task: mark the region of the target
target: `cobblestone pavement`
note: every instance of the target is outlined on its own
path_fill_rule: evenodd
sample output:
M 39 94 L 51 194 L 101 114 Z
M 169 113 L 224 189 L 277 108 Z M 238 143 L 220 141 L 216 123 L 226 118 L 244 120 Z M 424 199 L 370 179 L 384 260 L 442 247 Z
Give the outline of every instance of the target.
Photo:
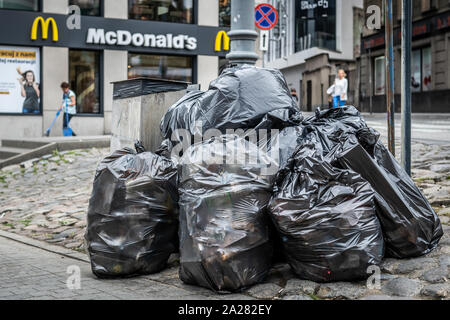
M 445 234 L 436 250 L 427 256 L 415 259 L 402 260 L 386 259 L 381 267 L 381 288 L 369 290 L 365 282 L 321 284 L 296 279 L 286 264 L 274 265 L 266 283 L 252 287 L 241 295 L 226 296 L 231 298 L 286 299 L 382 299 L 390 298 L 449 299 L 450 284 L 448 280 L 450 264 L 450 145 L 429 145 L 421 143 L 413 143 L 413 177 L 439 215 L 444 228 Z M 0 230 L 14 233 L 84 253 L 83 241 L 86 213 L 96 166 L 99 160 L 108 154 L 108 149 L 91 149 L 57 153 L 0 170 Z M 49 295 L 42 295 L 41 298 L 65 298 L 57 293 L 67 292 L 68 297 L 89 298 L 165 298 L 223 298 L 203 289 L 185 286 L 179 281 L 176 264 L 160 274 L 130 279 L 113 281 L 95 280 L 87 263 L 79 262 L 83 277 L 87 280 L 86 288 L 92 288 L 92 292 L 76 294 L 65 288 L 66 268 L 69 262 L 54 254 L 13 242 L 0 237 L 0 269 L 0 298 L 32 298 L 32 292 L 38 291 L 40 284 L 47 284 Z M 139 293 L 135 295 L 124 294 L 134 291 Z

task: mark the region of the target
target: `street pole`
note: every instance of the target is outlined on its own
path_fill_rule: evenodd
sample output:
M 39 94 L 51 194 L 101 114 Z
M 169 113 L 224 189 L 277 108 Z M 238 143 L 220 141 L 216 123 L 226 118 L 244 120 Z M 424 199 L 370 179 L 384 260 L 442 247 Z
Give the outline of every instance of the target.
M 401 31 L 402 37 L 402 41 L 401 82 L 401 106 L 402 128 L 402 149 L 401 160 L 404 170 L 411 176 L 411 69 L 412 25 L 412 4 L 410 0 L 402 0 L 402 26 Z
M 230 40 L 230 52 L 225 56 L 234 64 L 249 64 L 254 65 L 259 57 L 258 56 L 255 51 L 255 42 L 258 35 L 255 29 L 254 18 L 255 0 L 231 0 L 231 29 L 228 33 Z
M 393 39 L 393 0 L 384 0 L 385 4 L 385 40 L 386 54 L 385 52 L 386 60 L 386 98 L 388 121 L 388 147 L 390 152 L 395 156 L 395 114 L 394 91 L 394 57 L 393 46 L 394 48 Z
M 373 113 L 373 91 L 372 72 L 372 61 L 371 48 L 369 48 L 369 63 L 368 61 L 369 69 L 369 79 L 370 91 L 369 89 L 370 99 L 369 101 L 370 115 L 374 114 Z

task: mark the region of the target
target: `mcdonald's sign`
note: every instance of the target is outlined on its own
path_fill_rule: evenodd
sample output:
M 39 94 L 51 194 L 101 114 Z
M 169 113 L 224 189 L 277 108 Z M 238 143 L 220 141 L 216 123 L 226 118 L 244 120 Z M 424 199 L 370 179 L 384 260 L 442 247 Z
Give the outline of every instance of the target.
M 40 16 L 34 19 L 31 31 L 31 40 L 36 40 L 37 38 L 37 31 L 39 24 L 41 25 L 42 33 L 42 39 L 47 39 L 48 37 L 48 31 L 51 24 L 52 27 L 52 41 L 57 43 L 58 39 L 58 28 L 54 18 L 50 17 L 45 20 L 44 19 L 44 18 Z
M 228 51 L 230 46 L 230 39 L 225 31 L 222 30 L 217 33 L 215 41 L 215 51 L 222 51 L 222 43 L 223 45 L 223 50 Z

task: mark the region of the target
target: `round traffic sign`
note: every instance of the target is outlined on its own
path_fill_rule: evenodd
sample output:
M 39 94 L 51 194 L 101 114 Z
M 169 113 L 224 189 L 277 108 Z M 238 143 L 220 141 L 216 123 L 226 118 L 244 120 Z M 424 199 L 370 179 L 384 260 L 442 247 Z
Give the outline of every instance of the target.
M 277 24 L 278 20 L 278 13 L 276 9 L 271 5 L 266 3 L 258 5 L 255 9 L 255 25 L 259 28 L 264 30 L 268 30 L 271 29 Z

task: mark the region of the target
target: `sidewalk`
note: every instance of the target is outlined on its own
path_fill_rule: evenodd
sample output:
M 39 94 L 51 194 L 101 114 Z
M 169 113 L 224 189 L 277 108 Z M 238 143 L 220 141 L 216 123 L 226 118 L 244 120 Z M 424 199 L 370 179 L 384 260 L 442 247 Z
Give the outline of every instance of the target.
M 99 280 L 92 274 L 89 263 L 35 247 L 4 237 L 4 232 L 0 236 L 0 300 L 26 299 L 37 300 L 75 299 L 80 300 L 100 299 L 105 300 L 150 300 L 191 300 L 220 299 L 221 297 L 208 290 L 181 284 L 170 284 L 170 278 L 178 278 L 178 268 L 169 269 L 158 275 L 115 280 Z M 67 285 L 68 278 L 73 279 L 73 273 L 69 267 L 80 270 L 80 289 L 69 289 Z M 231 299 L 251 299 L 251 297 L 243 295 L 233 295 L 226 298 Z M 46 245 L 46 249 L 52 249 Z

